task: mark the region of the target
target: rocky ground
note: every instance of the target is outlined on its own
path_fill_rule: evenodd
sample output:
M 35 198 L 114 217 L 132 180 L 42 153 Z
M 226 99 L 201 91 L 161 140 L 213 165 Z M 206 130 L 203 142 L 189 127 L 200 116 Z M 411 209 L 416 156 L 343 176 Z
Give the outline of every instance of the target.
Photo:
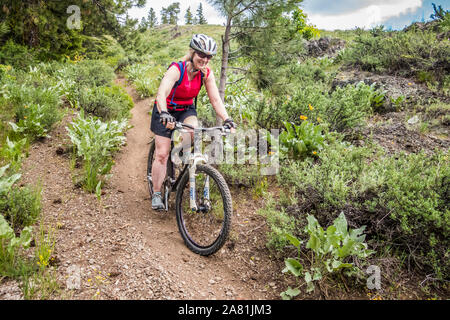
M 76 115 L 70 111 L 52 132 L 50 137 L 33 144 L 23 165 L 21 184 L 41 183 L 43 224 L 55 246 L 52 255 L 52 266 L 59 288 L 50 295 L 49 299 L 280 299 L 280 292 L 285 291 L 288 282 L 295 286 L 292 277 L 285 277 L 281 271 L 284 267 L 283 259 L 278 259 L 266 247 L 268 228 L 263 217 L 257 214 L 258 208 L 262 207 L 264 199 L 256 198 L 245 189 L 235 186 L 231 188 L 234 210 L 229 240 L 221 250 L 212 256 L 204 257 L 192 253 L 184 244 L 178 231 L 173 208 L 166 214 L 152 211 L 145 176 L 148 146 L 151 137 L 149 129 L 151 99 L 140 99 L 133 88 L 126 83 L 124 79 L 119 79 L 118 83 L 123 86 L 134 100 L 135 106 L 132 110 L 131 129 L 126 133 L 127 143 L 116 156 L 111 178 L 103 191 L 101 200 L 77 187 L 73 179 L 74 171 L 71 167 L 70 141 L 65 128 Z M 435 148 L 449 149 L 448 125 L 442 124 L 438 134 L 434 131 L 422 132 L 415 121 L 409 121 L 414 116 L 407 108 L 400 112 L 388 108 L 372 117 L 355 142 L 363 145 L 369 139 L 379 144 L 389 152 L 406 152 L 431 151 Z M 365 81 L 370 84 L 376 82 L 394 98 L 402 95 L 409 97 L 433 98 L 433 93 L 409 79 L 394 79 L 389 76 L 379 76 L 353 71 L 344 71 L 337 76 L 335 85 Z M 19 284 L 15 280 L 0 279 L 0 299 L 19 299 L 24 298 Z M 330 291 L 329 296 L 307 295 L 300 299 L 322 298 L 351 299 L 369 298 L 365 293 L 351 292 L 339 289 Z M 410 299 L 418 296 L 407 293 L 400 295 Z
M 258 205 L 256 201 L 241 194 L 240 190 L 232 190 L 234 211 L 230 241 L 214 256 L 204 257 L 192 253 L 184 244 L 177 228 L 174 210 L 164 213 L 152 211 L 145 177 L 148 146 L 151 137 L 149 129 L 150 118 L 148 113 L 151 103 L 149 99 L 139 100 L 138 95 L 122 80 L 118 80 L 135 100 L 135 106 L 132 110 L 131 129 L 126 133 L 127 143 L 117 155 L 111 178 L 103 191 L 100 202 L 96 196 L 76 187 L 72 178 L 75 172 L 70 167 L 71 153 L 67 152 L 70 142 L 65 129 L 75 115 L 70 112 L 53 131 L 51 137 L 31 145 L 29 156 L 24 162 L 22 184 L 42 183 L 42 220 L 55 244 L 52 256 L 59 289 L 52 294 L 51 299 L 278 299 L 283 287 L 278 281 L 282 279 L 280 266 L 270 258 L 265 245 L 266 227 L 262 217 L 256 214 Z M 16 299 L 22 295 L 15 281 L 6 281 L 0 285 L 0 299 Z

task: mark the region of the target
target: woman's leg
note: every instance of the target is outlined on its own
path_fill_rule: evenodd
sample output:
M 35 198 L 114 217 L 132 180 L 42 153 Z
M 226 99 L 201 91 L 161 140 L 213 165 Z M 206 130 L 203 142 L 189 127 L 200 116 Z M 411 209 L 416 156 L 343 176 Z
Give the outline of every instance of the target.
M 171 140 L 172 139 L 156 135 L 155 136 L 155 158 L 152 167 L 152 179 L 154 192 L 160 192 L 163 181 L 166 174 L 168 156 L 169 156 L 171 144 Z
M 198 121 L 196 116 L 192 115 L 193 116 L 190 116 L 185 119 L 184 119 L 183 123 L 188 124 L 196 128 L 197 126 L 198 128 Z M 191 140 L 189 141 L 194 141 L 193 139 L 194 137 L 193 130 L 190 134 L 191 136 Z M 185 141 L 184 136 L 189 134 L 190 133 L 184 133 L 183 136 L 183 141 L 184 139 Z

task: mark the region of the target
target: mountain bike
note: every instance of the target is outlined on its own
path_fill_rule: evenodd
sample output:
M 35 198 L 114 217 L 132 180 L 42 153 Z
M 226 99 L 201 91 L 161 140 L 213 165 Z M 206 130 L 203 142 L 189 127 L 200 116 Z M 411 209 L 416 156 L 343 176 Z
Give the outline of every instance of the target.
M 174 146 L 174 142 L 172 138 L 170 155 L 167 161 L 167 170 L 161 189 L 162 198 L 165 205 L 165 211 L 169 211 L 169 198 L 171 192 L 176 192 L 175 204 L 178 229 L 185 243 L 190 250 L 198 254 L 207 256 L 217 252 L 224 244 L 228 236 L 231 222 L 232 210 L 232 198 L 226 181 L 217 169 L 207 164 L 208 160 L 207 155 L 196 149 L 195 144 L 190 146 L 191 152 L 182 155 Z M 225 127 L 198 128 L 176 121 L 174 131 L 178 129 L 180 133 L 190 134 L 193 130 L 194 135 L 205 132 L 219 131 L 219 135 L 225 135 L 231 132 Z M 147 177 L 150 197 L 153 193 L 152 172 L 155 150 L 155 140 L 150 141 L 147 170 Z M 184 160 L 178 163 L 171 158 L 178 153 Z

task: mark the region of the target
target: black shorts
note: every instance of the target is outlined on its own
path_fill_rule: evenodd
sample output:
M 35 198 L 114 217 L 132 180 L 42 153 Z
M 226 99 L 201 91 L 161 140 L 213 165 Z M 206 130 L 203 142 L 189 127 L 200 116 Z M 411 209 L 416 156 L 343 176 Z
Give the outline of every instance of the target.
M 155 102 L 152 114 L 151 121 L 151 125 L 150 130 L 156 135 L 171 138 L 172 130 L 166 128 L 160 121 L 160 115 Z M 184 122 L 185 119 L 190 116 L 197 116 L 196 109 L 194 105 L 189 105 L 191 106 L 186 106 L 186 110 L 176 111 L 169 111 L 170 114 L 175 117 L 178 122 Z

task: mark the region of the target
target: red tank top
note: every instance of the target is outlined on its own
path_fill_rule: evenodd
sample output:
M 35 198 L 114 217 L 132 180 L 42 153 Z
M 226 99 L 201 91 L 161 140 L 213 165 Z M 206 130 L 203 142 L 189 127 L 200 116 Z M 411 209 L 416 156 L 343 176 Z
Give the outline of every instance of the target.
M 193 104 L 193 98 L 197 96 L 201 88 L 202 83 L 201 82 L 201 72 L 198 72 L 196 76 L 189 82 L 188 74 L 186 71 L 186 63 L 184 60 L 183 65 L 185 69 L 182 81 L 178 87 L 176 88 L 175 95 L 173 98 L 173 102 L 179 105 L 185 106 Z M 166 99 L 167 106 L 169 106 L 173 95 L 174 88 L 173 87 L 169 95 Z M 179 69 L 181 76 L 181 70 L 179 64 L 175 62 L 171 64 L 174 65 Z M 207 73 L 206 77 L 208 77 L 211 69 L 207 68 Z

